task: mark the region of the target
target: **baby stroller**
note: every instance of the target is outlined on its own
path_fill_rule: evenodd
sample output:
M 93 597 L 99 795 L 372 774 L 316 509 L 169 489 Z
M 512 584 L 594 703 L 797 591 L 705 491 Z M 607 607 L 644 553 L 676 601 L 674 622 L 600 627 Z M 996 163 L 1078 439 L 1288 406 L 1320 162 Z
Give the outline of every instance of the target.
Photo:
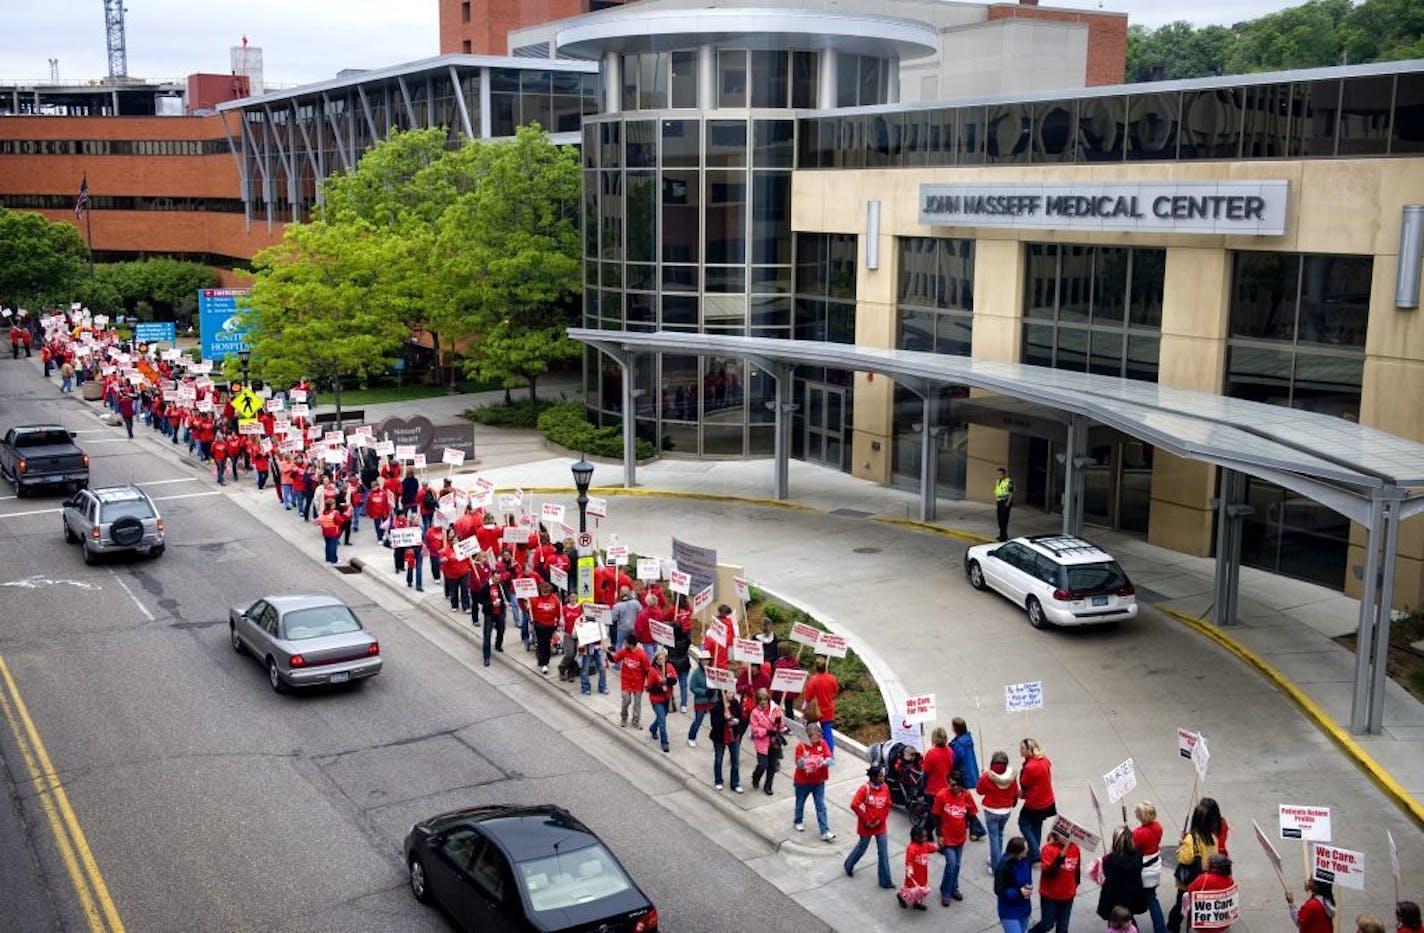
M 891 792 L 892 804 L 904 808 L 913 826 L 923 827 L 929 836 L 933 838 L 934 822 L 931 813 L 931 802 L 924 791 L 925 779 L 917 749 L 912 745 L 892 740 L 887 740 L 871 746 L 869 752 L 871 764 L 886 768 L 886 782 Z M 908 759 L 905 753 L 907 749 L 913 754 Z

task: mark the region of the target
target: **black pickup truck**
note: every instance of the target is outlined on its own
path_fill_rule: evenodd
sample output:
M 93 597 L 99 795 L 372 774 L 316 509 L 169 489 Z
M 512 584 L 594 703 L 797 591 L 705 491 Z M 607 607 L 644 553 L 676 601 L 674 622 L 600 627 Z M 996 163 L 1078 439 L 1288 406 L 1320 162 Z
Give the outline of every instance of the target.
M 26 425 L 9 429 L 0 443 L 0 474 L 15 487 L 17 497 L 23 497 L 33 487 L 71 484 L 78 490 L 89 484 L 89 457 L 73 442 L 74 434 L 59 425 Z

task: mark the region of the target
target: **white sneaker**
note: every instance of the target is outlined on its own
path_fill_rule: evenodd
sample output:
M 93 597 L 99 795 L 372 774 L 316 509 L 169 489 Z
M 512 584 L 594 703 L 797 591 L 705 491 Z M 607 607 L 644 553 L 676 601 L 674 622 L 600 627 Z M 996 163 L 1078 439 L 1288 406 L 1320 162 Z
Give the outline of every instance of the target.
M 822 841 L 829 842 L 833 842 L 836 838 L 836 833 L 827 831 L 829 832 L 822 833 L 820 837 Z
M 743 788 L 739 785 L 733 787 L 734 793 L 739 794 L 743 794 Z
M 690 738 L 687 742 L 688 747 L 692 748 L 696 748 L 696 741 L 691 739 Z
M 548 673 L 548 669 L 547 665 L 541 667 L 541 673 L 545 675 L 549 674 Z
M 799 832 L 804 831 L 804 823 L 795 823 L 794 828 Z
M 724 785 L 720 783 L 714 784 L 714 789 L 719 792 L 724 789 Z

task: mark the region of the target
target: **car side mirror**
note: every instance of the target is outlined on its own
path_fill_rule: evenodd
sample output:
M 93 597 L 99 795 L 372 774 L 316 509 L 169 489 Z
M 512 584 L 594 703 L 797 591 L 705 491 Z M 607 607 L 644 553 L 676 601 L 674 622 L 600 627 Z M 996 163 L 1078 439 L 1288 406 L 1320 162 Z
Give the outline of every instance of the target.
M 68 508 L 76 508 L 78 504 L 77 499 L 72 498 L 66 500 L 62 503 L 63 507 Z
M 77 432 L 73 431 L 69 431 L 68 434 L 71 439 L 77 438 Z

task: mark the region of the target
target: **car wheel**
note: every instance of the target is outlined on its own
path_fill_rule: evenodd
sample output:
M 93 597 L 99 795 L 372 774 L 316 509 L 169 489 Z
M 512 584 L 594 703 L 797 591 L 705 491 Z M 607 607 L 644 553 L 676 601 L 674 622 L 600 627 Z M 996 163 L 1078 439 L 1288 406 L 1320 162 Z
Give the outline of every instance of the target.
M 63 533 L 64 540 L 66 544 L 74 544 L 79 540 L 66 521 L 62 519 Z
M 1042 630 L 1051 626 L 1047 619 L 1039 600 L 1035 597 L 1030 596 L 1027 600 L 1026 607 L 1029 622 L 1032 627 Z
M 432 899 L 429 891 L 423 862 L 419 856 L 411 856 L 408 867 L 411 892 L 418 902 L 429 904 Z
M 86 544 L 81 543 L 81 548 L 85 565 L 93 566 L 97 561 L 98 555 L 89 549 Z
M 967 571 L 969 581 L 972 587 L 978 590 L 984 590 L 986 586 L 984 576 L 980 564 L 976 561 L 971 561 L 968 566 Z
M 244 647 L 239 635 L 236 631 L 235 625 L 230 623 L 230 642 L 233 649 L 237 654 L 241 655 L 245 653 Z
M 267 662 L 269 681 L 274 691 L 278 693 L 285 693 L 288 687 L 282 679 L 279 669 L 274 659 L 269 658 Z

